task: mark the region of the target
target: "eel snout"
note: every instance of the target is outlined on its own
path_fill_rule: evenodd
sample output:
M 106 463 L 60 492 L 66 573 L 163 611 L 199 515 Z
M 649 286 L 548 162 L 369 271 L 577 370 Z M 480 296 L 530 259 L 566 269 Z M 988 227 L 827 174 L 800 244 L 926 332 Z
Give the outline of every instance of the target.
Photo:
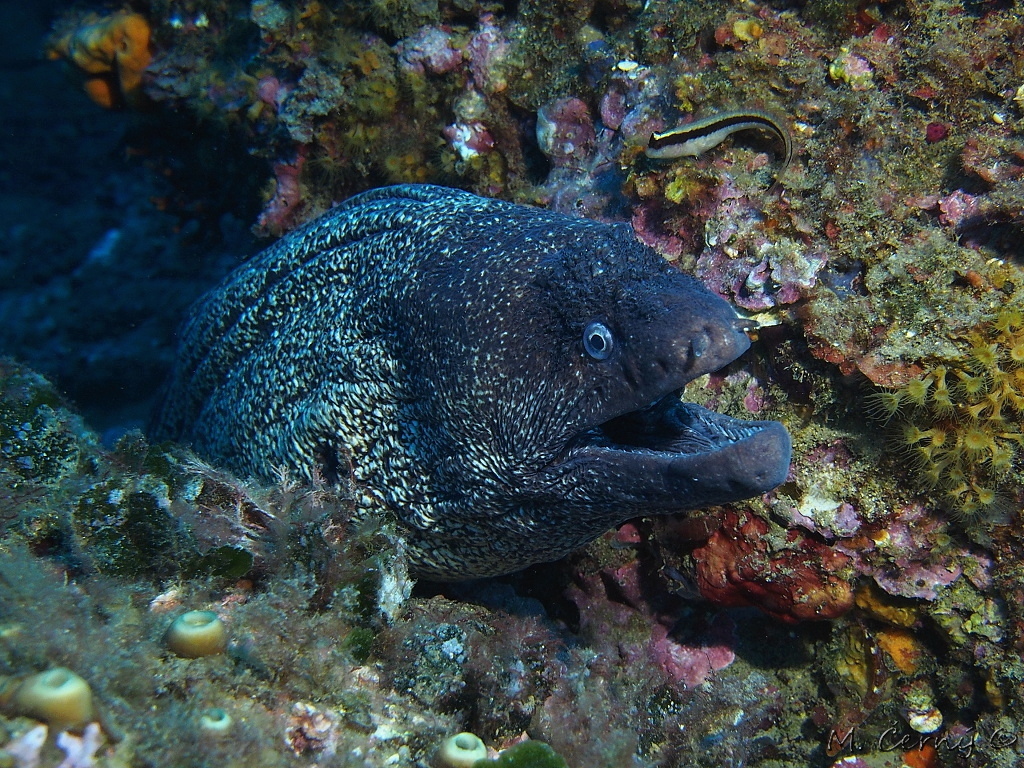
M 773 489 L 785 481 L 789 470 L 791 454 L 791 439 L 785 427 L 777 421 L 747 421 L 735 419 L 683 402 L 683 407 L 704 423 L 706 434 L 725 436 L 718 447 L 708 451 L 679 455 L 669 461 L 666 468 L 666 485 L 695 506 L 725 503 L 755 496 Z
M 603 415 L 595 412 L 594 419 L 570 441 L 566 457 L 588 475 L 606 477 L 609 493 L 627 504 L 637 504 L 650 511 L 677 511 L 740 500 L 768 491 L 786 480 L 791 456 L 791 438 L 781 422 L 736 419 L 682 400 L 685 384 L 702 375 L 723 369 L 749 348 L 749 322 L 736 317 L 731 308 L 716 297 L 700 297 L 686 303 L 678 302 L 645 329 L 645 346 L 634 347 L 632 360 L 622 360 L 626 372 L 636 371 L 640 374 L 623 378 L 632 382 L 619 400 L 609 401 Z

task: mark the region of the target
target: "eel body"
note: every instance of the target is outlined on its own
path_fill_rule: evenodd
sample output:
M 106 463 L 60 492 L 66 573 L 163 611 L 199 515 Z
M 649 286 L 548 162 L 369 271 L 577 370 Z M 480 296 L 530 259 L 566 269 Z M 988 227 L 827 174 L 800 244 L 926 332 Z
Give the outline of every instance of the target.
M 727 304 L 637 241 L 627 226 L 594 222 L 433 186 L 381 188 L 352 198 L 253 257 L 196 305 L 182 332 L 180 354 L 153 434 L 191 444 L 197 452 L 242 474 L 273 478 L 280 470 L 352 484 L 361 507 L 394 516 L 404 531 L 417 575 L 442 581 L 494 575 L 556 559 L 630 517 L 675 512 L 754 496 L 783 482 L 789 466 L 790 440 L 781 423 L 732 419 L 680 400 L 686 382 L 730 363 L 749 346 L 744 325 Z

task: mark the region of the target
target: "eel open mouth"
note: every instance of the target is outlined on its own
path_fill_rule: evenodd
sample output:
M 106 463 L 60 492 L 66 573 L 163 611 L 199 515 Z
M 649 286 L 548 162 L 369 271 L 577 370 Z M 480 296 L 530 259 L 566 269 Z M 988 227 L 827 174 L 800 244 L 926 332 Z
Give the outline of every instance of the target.
M 680 510 L 748 498 L 774 488 L 786 479 L 791 453 L 790 437 L 782 424 L 774 421 L 752 421 L 733 418 L 681 400 L 681 389 L 670 392 L 646 407 L 616 416 L 579 434 L 571 442 L 571 453 L 585 462 L 602 467 L 613 492 L 624 500 L 641 501 L 654 507 Z
M 718 450 L 740 440 L 749 438 L 758 432 L 760 422 L 749 422 L 732 418 L 681 400 L 681 390 L 668 394 L 648 407 L 618 416 L 597 427 L 592 433 L 598 443 L 606 441 L 607 446 L 617 450 L 680 454 L 702 453 Z

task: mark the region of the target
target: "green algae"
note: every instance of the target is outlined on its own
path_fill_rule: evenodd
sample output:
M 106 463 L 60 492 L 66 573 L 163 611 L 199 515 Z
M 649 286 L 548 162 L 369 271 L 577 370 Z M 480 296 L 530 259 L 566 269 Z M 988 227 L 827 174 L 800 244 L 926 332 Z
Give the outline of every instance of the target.
M 68 411 L 65 403 L 52 385 L 41 376 L 3 358 L 0 362 L 0 486 L 12 498 L 54 488 L 80 470 L 85 469 L 90 450 L 95 450 L 95 438 L 88 432 L 79 418 Z
M 515 745 L 505 750 L 496 758 L 492 760 L 481 760 L 474 763 L 474 768 L 567 768 L 567 763 L 548 745 L 542 742 L 528 740 Z
M 175 563 L 181 558 L 180 541 L 182 534 L 177 523 L 160 504 L 153 493 L 143 490 L 125 492 L 120 488 L 101 483 L 80 497 L 74 515 L 74 526 L 84 548 L 90 550 L 92 562 L 99 571 L 113 575 L 137 575 L 141 572 L 150 572 L 157 578 L 167 578 L 177 571 Z

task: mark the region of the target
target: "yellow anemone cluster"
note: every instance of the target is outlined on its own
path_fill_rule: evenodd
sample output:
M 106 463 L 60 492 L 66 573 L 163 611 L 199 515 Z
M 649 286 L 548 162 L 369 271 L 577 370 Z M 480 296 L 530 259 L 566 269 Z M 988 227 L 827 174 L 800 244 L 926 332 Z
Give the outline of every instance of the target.
M 894 420 L 899 425 L 898 439 L 909 452 L 924 482 L 941 492 L 951 510 L 970 517 L 996 509 L 998 484 L 1012 469 L 1024 446 L 1024 310 L 1006 309 L 968 335 L 969 353 L 963 362 L 938 365 L 902 388 L 875 393 L 871 403 L 875 413 L 887 421 Z

